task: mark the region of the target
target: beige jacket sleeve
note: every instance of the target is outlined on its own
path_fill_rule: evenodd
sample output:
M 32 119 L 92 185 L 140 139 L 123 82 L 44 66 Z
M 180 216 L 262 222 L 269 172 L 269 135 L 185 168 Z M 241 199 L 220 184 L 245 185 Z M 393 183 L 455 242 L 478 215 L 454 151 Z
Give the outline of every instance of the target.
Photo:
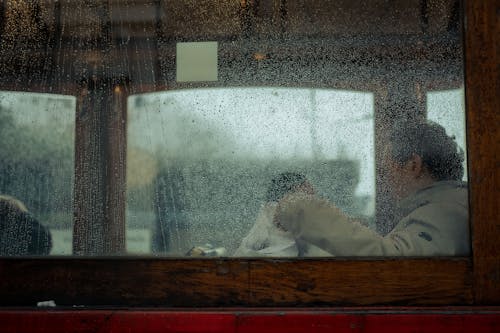
M 277 222 L 290 231 L 296 237 L 312 244 L 336 256 L 418 256 L 454 254 L 445 241 L 444 249 L 438 240 L 443 240 L 440 230 L 434 224 L 427 221 L 436 219 L 436 210 L 431 207 L 425 207 L 418 209 L 401 221 L 391 233 L 384 237 L 377 234 L 370 229 L 347 217 L 334 205 L 324 200 L 319 199 L 313 196 L 300 193 L 287 196 L 280 202 L 276 215 Z

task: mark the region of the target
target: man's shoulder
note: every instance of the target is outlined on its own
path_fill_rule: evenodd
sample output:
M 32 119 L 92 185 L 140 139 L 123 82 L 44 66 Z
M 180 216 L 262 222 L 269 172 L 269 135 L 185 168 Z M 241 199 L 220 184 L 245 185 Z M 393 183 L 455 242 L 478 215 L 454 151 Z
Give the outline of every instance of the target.
M 429 202 L 434 203 L 444 203 L 455 204 L 467 207 L 468 199 L 468 190 L 467 183 L 459 181 L 442 181 L 438 182 L 432 187 L 427 195 Z
M 420 190 L 402 201 L 401 208 L 409 212 L 429 204 L 455 204 L 467 207 L 468 199 L 468 194 L 467 183 L 459 181 L 438 181 L 427 187 Z
M 399 226 L 405 228 L 417 220 L 421 224 L 425 224 L 437 226 L 441 225 L 442 227 L 448 224 L 456 224 L 462 222 L 467 225 L 468 217 L 468 200 L 467 187 L 466 183 L 460 182 L 438 182 L 431 187 L 425 189 L 405 202 L 405 206 L 402 209 L 401 220 Z

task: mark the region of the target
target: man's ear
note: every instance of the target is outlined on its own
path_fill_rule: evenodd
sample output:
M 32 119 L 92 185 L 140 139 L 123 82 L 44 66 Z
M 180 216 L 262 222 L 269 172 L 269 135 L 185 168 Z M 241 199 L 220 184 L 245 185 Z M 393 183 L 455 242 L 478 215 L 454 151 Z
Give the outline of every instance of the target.
M 407 170 L 408 171 L 416 178 L 418 178 L 422 175 L 424 171 L 424 167 L 423 162 L 421 156 L 417 155 L 418 154 L 413 154 L 406 164 Z

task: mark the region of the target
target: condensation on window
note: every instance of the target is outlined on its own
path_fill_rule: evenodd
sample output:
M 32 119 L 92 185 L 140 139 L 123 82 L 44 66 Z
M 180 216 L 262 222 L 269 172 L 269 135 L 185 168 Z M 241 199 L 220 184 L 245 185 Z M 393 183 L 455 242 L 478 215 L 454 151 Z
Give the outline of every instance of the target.
M 193 247 L 209 244 L 215 248 L 224 248 L 228 254 L 233 252 L 253 225 L 261 207 L 266 201 L 266 194 L 272 179 L 283 173 L 298 173 L 308 180 L 317 195 L 336 202 L 342 209 L 354 216 L 373 215 L 374 190 L 373 121 L 373 95 L 366 93 L 321 89 L 251 87 L 247 88 L 226 88 L 191 90 L 134 96 L 129 99 L 128 130 L 127 188 L 128 192 L 127 219 L 128 233 L 144 237 L 141 250 L 170 255 L 184 255 Z M 139 250 L 129 242 L 129 250 Z
M 71 254 L 73 215 L 74 144 L 75 132 L 75 98 L 70 96 L 14 92 L 0 92 L 0 178 L 0 206 L 2 217 L 0 240 L 0 255 L 44 255 L 48 254 L 63 255 Z
M 290 0 L 256 1 L 242 0 L 6 1 L 0 5 L 0 83 L 1 97 L 1 193 L 20 200 L 11 201 L 52 232 L 52 253 L 82 255 L 149 254 L 171 256 L 296 256 L 468 255 L 469 241 L 465 160 L 452 141 L 465 151 L 464 135 L 462 6 L 460 0 L 356 1 Z M 309 229 L 309 222 L 321 219 L 310 217 L 296 225 L 288 225 L 299 218 L 282 219 L 287 213 L 285 196 L 297 192 L 328 203 L 331 209 L 326 222 Z M 443 209 L 432 206 L 430 217 L 417 209 L 439 198 L 449 198 L 456 209 L 442 218 Z M 436 242 L 442 232 L 450 242 Z M 249 252 L 242 250 L 257 236 Z M 52 95 L 28 94 L 29 90 Z M 430 119 L 439 125 L 427 126 Z

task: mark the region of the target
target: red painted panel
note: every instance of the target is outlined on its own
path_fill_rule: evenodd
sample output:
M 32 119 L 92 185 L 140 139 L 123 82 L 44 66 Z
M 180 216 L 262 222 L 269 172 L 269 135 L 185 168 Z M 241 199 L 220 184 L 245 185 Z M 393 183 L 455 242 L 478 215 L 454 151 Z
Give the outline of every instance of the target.
M 500 332 L 500 315 L 475 315 L 403 314 L 356 314 L 314 315 L 300 314 L 302 315 L 264 316 L 253 316 L 240 318 L 238 322 L 238 332 L 253 332 L 266 333 L 287 332 L 291 333 L 306 332 L 316 333 L 337 332 L 341 333 L 370 332 L 398 333 L 433 332 L 445 333 L 450 332 L 472 332 L 476 333 L 495 332 Z
M 458 309 L 432 313 L 425 311 L 400 311 L 396 309 L 384 310 L 356 310 L 350 309 L 348 313 L 338 310 L 331 311 L 307 309 L 301 311 L 289 309 L 279 311 L 239 310 L 216 311 L 128 310 L 10 310 L 0 311 L 0 332 L 4 333 L 21 332 L 50 333 L 69 332 L 127 332 L 132 333 L 181 332 L 186 333 L 195 332 L 248 333 L 252 332 L 265 333 L 295 332 L 320 333 L 326 332 L 351 333 L 359 332 L 410 333 L 419 332 L 460 333 L 464 332 L 485 333 L 500 332 L 500 309 L 482 311 Z
M 235 322 L 235 317 L 231 314 L 211 313 L 213 314 L 203 313 L 156 312 L 132 311 L 67 311 L 59 312 L 45 311 L 43 312 L 0 312 L 0 329 L 2 333 L 21 332 L 46 333 L 89 332 L 127 332 L 131 333 L 138 332 L 148 333 L 165 332 L 184 332 L 197 333 L 234 332 Z

